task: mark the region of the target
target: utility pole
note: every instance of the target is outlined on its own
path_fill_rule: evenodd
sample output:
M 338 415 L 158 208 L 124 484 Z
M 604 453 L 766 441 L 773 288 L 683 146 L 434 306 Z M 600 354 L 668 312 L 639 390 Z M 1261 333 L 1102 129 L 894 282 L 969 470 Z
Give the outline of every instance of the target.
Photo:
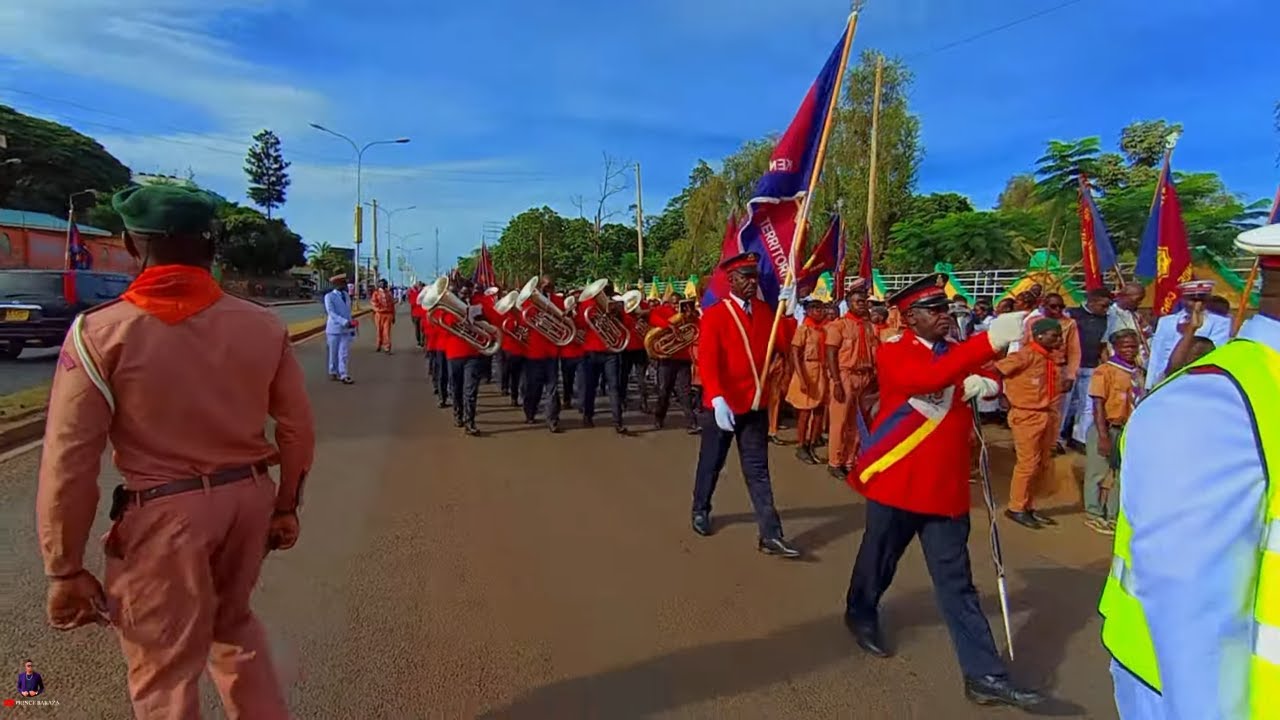
M 544 256 L 543 233 L 540 229 L 538 237 L 539 267 L 539 274 L 540 278 L 544 273 Z
M 636 183 L 636 223 L 637 233 L 638 263 L 642 273 L 644 266 L 643 214 L 642 203 L 641 168 L 638 161 L 635 165 Z
M 370 265 L 370 273 L 373 281 L 376 285 L 377 278 L 376 275 L 377 267 L 378 245 L 378 204 L 376 199 L 372 199 L 371 204 L 373 209 L 372 218 L 372 249 Z
M 435 229 L 435 275 L 438 279 L 440 275 L 439 246 L 439 230 L 437 226 Z

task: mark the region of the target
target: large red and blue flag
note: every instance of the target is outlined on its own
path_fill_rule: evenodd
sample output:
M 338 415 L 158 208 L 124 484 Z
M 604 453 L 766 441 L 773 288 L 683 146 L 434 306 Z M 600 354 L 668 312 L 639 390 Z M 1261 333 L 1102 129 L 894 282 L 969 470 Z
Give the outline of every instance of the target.
M 827 272 L 837 273 L 842 264 L 843 256 L 843 231 L 840 216 L 835 213 L 826 232 L 807 260 L 796 272 L 796 298 L 802 298 L 813 292 L 820 276 Z M 835 289 L 838 301 L 842 296 L 842 283 L 837 276 Z
M 66 268 L 72 270 L 90 270 L 92 263 L 92 258 L 82 239 L 76 223 L 72 220 L 68 227 Z
M 831 117 L 830 107 L 838 98 L 834 97 L 851 28 L 847 25 L 845 31 L 806 95 L 796 115 L 774 149 L 768 169 L 759 181 L 747 209 L 748 220 L 739 231 L 739 243 L 743 252 L 759 253 L 759 289 L 764 300 L 776 308 L 781 289 L 791 275 L 790 270 L 796 261 L 794 239 L 804 198 L 814 174 L 821 171 L 816 157 L 824 130 Z
M 1166 162 L 1159 179 L 1155 197 L 1143 235 L 1136 270 L 1137 276 L 1154 279 L 1155 287 L 1153 314 L 1158 317 L 1169 314 L 1178 307 L 1180 295 L 1179 285 L 1191 279 L 1192 270 L 1191 255 L 1179 200 L 1171 175 L 1170 164 Z
M 1085 275 L 1085 286 L 1087 291 L 1105 287 L 1105 272 L 1116 265 L 1116 256 L 1114 248 L 1102 217 L 1094 201 L 1087 177 L 1082 172 L 1079 177 L 1079 208 L 1081 231 L 1082 263 Z
M 701 300 L 701 307 L 705 309 L 724 298 L 728 297 L 730 291 L 727 274 L 718 268 L 719 264 L 726 260 L 744 252 L 741 246 L 739 236 L 740 222 L 738 212 L 732 212 L 727 220 L 721 248 L 720 256 L 712 272 Z
M 491 257 L 487 249 L 487 246 L 483 240 L 472 279 L 477 288 L 484 289 L 497 285 L 497 278 L 493 266 Z

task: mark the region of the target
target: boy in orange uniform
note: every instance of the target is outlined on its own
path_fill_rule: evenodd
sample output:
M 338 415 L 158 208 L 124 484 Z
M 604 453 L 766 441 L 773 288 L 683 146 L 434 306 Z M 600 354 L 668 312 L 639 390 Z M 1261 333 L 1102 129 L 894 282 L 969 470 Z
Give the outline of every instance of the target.
M 1031 325 L 1031 341 L 1017 351 L 994 363 L 995 367 L 1005 378 L 1005 394 L 1011 406 L 1008 416 L 1016 453 L 1016 460 L 1011 483 L 1009 505 L 1004 515 L 1026 528 L 1037 529 L 1057 522 L 1033 510 L 1034 497 L 1048 473 L 1059 430 L 1059 410 L 1066 379 L 1057 361 L 1063 340 L 1059 320 L 1041 317 Z
M 865 394 L 874 384 L 874 362 L 879 343 L 876 331 L 868 316 L 868 303 L 863 279 L 857 278 L 848 292 L 848 310 L 842 317 L 827 324 L 825 330 L 825 364 L 830 389 L 829 406 L 829 425 L 830 447 L 828 461 L 829 471 L 836 478 L 844 480 L 857 454 L 859 444 L 858 413 L 862 412 L 862 402 Z
M 826 374 L 823 368 L 825 349 L 824 328 L 826 313 L 824 303 L 814 300 L 805 305 L 806 316 L 797 329 L 791 344 L 792 381 L 787 396 L 787 402 L 798 411 L 796 457 L 806 464 L 820 464 L 813 450 L 821 436 L 823 409 L 826 403 L 828 389 Z
M 1113 535 L 1119 508 L 1119 487 L 1115 484 L 1107 485 L 1108 477 L 1118 478 L 1119 461 L 1118 448 L 1119 437 L 1145 384 L 1144 372 L 1136 363 L 1139 351 L 1139 336 L 1135 330 L 1119 330 L 1108 339 L 1115 354 L 1094 371 L 1088 390 L 1094 422 L 1087 432 L 1085 477 L 1083 490 L 1086 515 L 1085 524 L 1102 534 Z

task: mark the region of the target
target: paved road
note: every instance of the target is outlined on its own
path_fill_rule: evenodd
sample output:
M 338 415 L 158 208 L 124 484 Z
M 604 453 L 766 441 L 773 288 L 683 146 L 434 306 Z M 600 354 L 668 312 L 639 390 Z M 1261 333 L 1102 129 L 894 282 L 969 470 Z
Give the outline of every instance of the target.
M 55 360 L 58 353 L 58 349 L 40 349 L 32 348 L 24 351 L 18 359 L 12 362 L 0 361 L 0 395 L 12 393 L 48 381 L 52 376 Z M 323 316 L 323 309 L 317 300 L 314 304 L 281 306 L 274 308 L 286 323 L 293 323 Z
M 820 469 L 800 465 L 785 448 L 774 452 L 775 488 L 788 536 L 811 553 L 807 562 L 786 562 L 758 555 L 748 501 L 733 459 L 716 500 L 717 535 L 699 539 L 688 530 L 689 478 L 697 443 L 678 429 L 620 439 L 607 427 L 583 430 L 571 413 L 561 437 L 524 424 L 489 387 L 481 396 L 481 438 L 462 437 L 445 411 L 435 409 L 416 353 L 375 356 L 367 333 L 356 343 L 355 386 L 333 385 L 322 378 L 323 343 L 313 340 L 299 350 L 311 382 L 321 441 L 306 497 L 300 546 L 269 558 L 254 604 L 270 628 L 292 707 L 299 718 L 602 718 L 990 718 L 1017 714 L 974 708 L 961 700 L 960 679 L 917 547 L 908 552 L 885 602 L 885 622 L 897 657 L 877 661 L 860 654 L 839 621 L 848 574 L 864 520 L 859 498 Z M 1006 557 L 1013 596 L 1018 675 L 1064 698 L 1054 715 L 1115 718 L 1095 607 L 1110 545 L 1069 517 L 1062 527 L 1035 533 L 1005 526 Z M 24 657 L 34 657 L 62 717 L 127 718 L 123 669 L 112 634 L 96 627 L 61 635 L 43 625 L 43 581 L 33 527 L 35 452 L 0 465 L 0 577 L 0 667 L 16 668 Z M 999 623 L 985 534 L 975 521 L 974 570 L 989 617 Z M 101 568 L 101 555 L 95 546 L 89 566 Z M 96 536 L 106 530 L 102 506 Z

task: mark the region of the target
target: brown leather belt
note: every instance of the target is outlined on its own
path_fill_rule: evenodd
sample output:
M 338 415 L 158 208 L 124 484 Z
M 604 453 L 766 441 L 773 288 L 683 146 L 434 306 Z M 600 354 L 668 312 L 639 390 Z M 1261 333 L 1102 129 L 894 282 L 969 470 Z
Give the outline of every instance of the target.
M 110 517 L 113 521 L 119 519 L 130 506 L 141 506 L 151 501 L 168 496 L 234 483 L 253 477 L 257 474 L 266 474 L 269 467 L 264 461 L 252 465 L 248 465 L 219 471 L 205 475 L 176 480 L 144 490 L 130 491 L 120 484 L 113 489 Z

